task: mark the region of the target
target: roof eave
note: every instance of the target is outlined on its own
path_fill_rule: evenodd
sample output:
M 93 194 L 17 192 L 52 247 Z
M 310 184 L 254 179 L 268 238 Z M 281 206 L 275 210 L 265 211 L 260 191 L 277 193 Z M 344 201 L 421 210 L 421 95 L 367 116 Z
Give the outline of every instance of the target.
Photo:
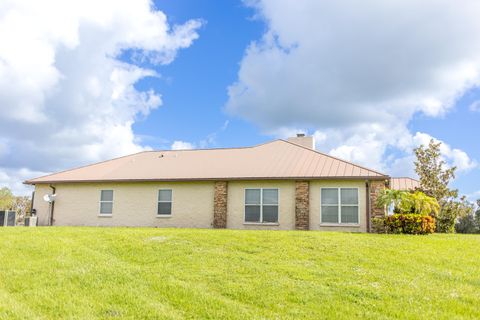
M 53 180 L 35 181 L 29 180 L 24 182 L 24 184 L 33 185 L 39 184 L 68 183 L 104 183 L 127 182 L 171 182 L 180 181 L 184 182 L 193 181 L 219 181 L 223 180 L 232 181 L 241 181 L 264 180 L 387 180 L 391 178 L 388 176 L 348 176 L 334 177 L 328 176 L 322 177 L 300 176 L 293 177 L 226 177 L 204 178 L 181 178 L 159 179 L 115 179 L 93 180 Z

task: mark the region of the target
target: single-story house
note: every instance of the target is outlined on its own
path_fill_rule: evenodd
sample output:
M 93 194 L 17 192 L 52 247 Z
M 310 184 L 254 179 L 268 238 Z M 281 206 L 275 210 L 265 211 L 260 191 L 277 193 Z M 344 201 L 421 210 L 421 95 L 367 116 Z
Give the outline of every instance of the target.
M 333 157 L 315 150 L 313 137 L 301 135 L 285 140 L 277 140 L 251 147 L 215 149 L 146 151 L 25 181 L 35 187 L 33 207 L 36 211 L 39 225 L 72 226 L 133 226 L 166 227 L 302 230 L 337 230 L 366 232 L 371 230 L 371 217 L 385 214 L 385 209 L 375 206 L 378 193 L 386 187 L 412 189 L 419 183 L 409 178 L 394 179 L 383 173 Z

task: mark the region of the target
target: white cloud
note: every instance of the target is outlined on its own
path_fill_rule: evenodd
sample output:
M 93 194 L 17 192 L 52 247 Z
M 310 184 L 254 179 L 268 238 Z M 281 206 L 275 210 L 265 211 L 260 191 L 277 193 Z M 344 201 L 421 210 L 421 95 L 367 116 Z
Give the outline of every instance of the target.
M 195 145 L 189 142 L 177 140 L 172 143 L 171 148 L 173 150 L 181 150 L 194 149 L 195 147 Z
M 144 77 L 157 77 L 156 72 L 141 66 L 143 62 L 153 65 L 167 64 L 173 61 L 179 49 L 189 47 L 198 36 L 196 31 L 202 22 L 193 19 L 181 25 L 171 27 L 163 13 L 154 9 L 152 3 L 147 0 L 115 1 L 38 1 L 7 0 L 0 3 L 0 101 L 0 172 L 9 178 L 0 182 L 12 186 L 19 179 L 35 177 L 35 172 L 48 172 L 141 150 L 148 147 L 139 144 L 132 130 L 132 125 L 139 117 L 148 115 L 151 110 L 159 107 L 162 103 L 160 94 L 153 90 L 140 91 L 133 86 Z M 32 176 L 24 177 L 22 170 L 27 167 Z M 118 59 L 119 55 L 131 58 L 123 62 Z
M 470 104 L 469 109 L 470 111 L 475 112 L 480 112 L 480 100 L 477 100 Z
M 445 162 L 448 167 L 457 166 L 457 173 L 465 173 L 477 167 L 478 163 L 475 159 L 471 159 L 465 151 L 456 148 L 452 148 L 450 145 L 443 141 L 435 138 L 428 134 L 420 132 L 418 132 L 413 135 L 408 134 L 408 139 L 405 139 L 405 145 L 397 147 L 404 152 L 404 156 L 395 157 L 385 160 L 388 172 L 393 176 L 407 176 L 416 177 L 416 174 L 414 170 L 414 166 L 415 156 L 412 150 L 422 145 L 427 146 L 432 138 L 436 143 L 441 142 L 440 151 L 441 157 Z
M 453 148 L 444 142 L 440 140 L 434 138 L 428 134 L 424 133 L 417 132 L 413 138 L 413 142 L 415 147 L 422 145 L 428 145 L 431 139 L 438 143 L 439 142 L 441 143 L 440 148 L 440 152 L 445 161 L 451 166 L 456 166 L 458 171 L 459 172 L 463 172 L 468 171 L 474 168 L 478 165 L 476 160 L 470 159 L 467 153 L 459 149 Z
M 473 202 L 471 203 L 477 204 L 477 201 L 478 200 L 480 200 L 480 190 L 471 193 L 466 196 L 468 201 Z M 478 207 L 476 204 L 476 208 L 478 208 Z
M 47 174 L 46 172 L 34 171 L 30 170 L 27 168 L 15 168 L 13 169 L 0 167 L 0 188 L 7 186 L 10 188 L 15 195 L 29 195 L 33 191 L 33 187 L 23 185 L 23 181 L 35 177 L 42 176 Z
M 194 142 L 188 142 L 180 140 L 174 141 L 170 147 L 172 150 L 193 149 L 198 148 L 203 149 L 215 147 L 217 140 L 218 135 L 228 129 L 229 124 L 229 120 L 225 120 L 221 127 L 217 131 L 207 134 L 206 138 L 202 139 L 196 143 Z
M 398 161 L 400 156 L 392 156 L 390 148 L 411 157 L 414 135 L 410 133 L 407 126 L 413 115 L 418 112 L 431 116 L 443 116 L 466 90 L 480 84 L 480 21 L 476 13 L 480 12 L 480 2 L 473 0 L 462 0 L 458 2 L 430 0 L 418 2 L 414 0 L 381 2 L 372 0 L 360 2 L 351 0 L 303 1 L 293 3 L 287 0 L 260 0 L 245 2 L 255 8 L 259 17 L 265 21 L 267 30 L 261 39 L 250 44 L 241 62 L 237 81 L 228 88 L 229 99 L 226 105 L 227 111 L 257 123 L 266 133 L 277 134 L 307 130 L 323 137 L 316 146 L 332 154 L 382 170 L 406 170 L 410 173 L 405 159 Z M 450 147 L 449 159 L 466 171 L 473 163 L 463 151 Z

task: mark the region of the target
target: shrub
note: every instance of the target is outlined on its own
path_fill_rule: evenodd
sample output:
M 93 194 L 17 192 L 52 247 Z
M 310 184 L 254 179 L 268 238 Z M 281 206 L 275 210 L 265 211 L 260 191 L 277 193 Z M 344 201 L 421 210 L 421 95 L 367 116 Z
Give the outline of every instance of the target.
M 455 226 L 455 231 L 458 233 L 469 233 L 471 234 L 479 232 L 479 227 L 478 229 L 477 223 L 473 214 L 470 214 L 465 216 L 458 219 L 458 221 Z
M 385 227 L 388 233 L 401 234 L 427 234 L 435 232 L 435 218 L 427 215 L 411 214 L 395 214 L 385 218 Z
M 385 218 L 373 218 L 372 221 L 372 232 L 375 233 L 387 233 L 385 222 Z
M 461 201 L 453 200 L 449 201 L 445 203 L 440 211 L 436 216 L 437 222 L 437 232 L 450 233 L 455 232 L 455 226 L 457 219 L 468 215 L 473 212 L 473 207 L 464 197 L 459 200 Z

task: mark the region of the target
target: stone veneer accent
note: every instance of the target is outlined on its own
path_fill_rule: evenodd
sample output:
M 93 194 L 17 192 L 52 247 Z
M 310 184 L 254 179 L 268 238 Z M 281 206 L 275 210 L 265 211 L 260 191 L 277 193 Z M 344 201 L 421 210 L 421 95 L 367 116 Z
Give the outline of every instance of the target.
M 295 229 L 300 230 L 309 230 L 309 219 L 310 221 L 309 212 L 309 181 L 296 181 L 295 184 Z
M 369 185 L 370 213 L 370 226 L 371 232 L 377 232 L 380 230 L 375 230 L 375 225 L 373 222 L 373 218 L 381 218 L 385 217 L 386 212 L 386 208 L 377 206 L 377 200 L 380 193 L 382 191 L 386 188 L 386 182 L 382 180 L 378 181 L 370 181 Z
M 228 181 L 215 181 L 214 188 L 214 207 L 213 228 L 226 228 L 227 224 L 227 209 L 228 187 Z

